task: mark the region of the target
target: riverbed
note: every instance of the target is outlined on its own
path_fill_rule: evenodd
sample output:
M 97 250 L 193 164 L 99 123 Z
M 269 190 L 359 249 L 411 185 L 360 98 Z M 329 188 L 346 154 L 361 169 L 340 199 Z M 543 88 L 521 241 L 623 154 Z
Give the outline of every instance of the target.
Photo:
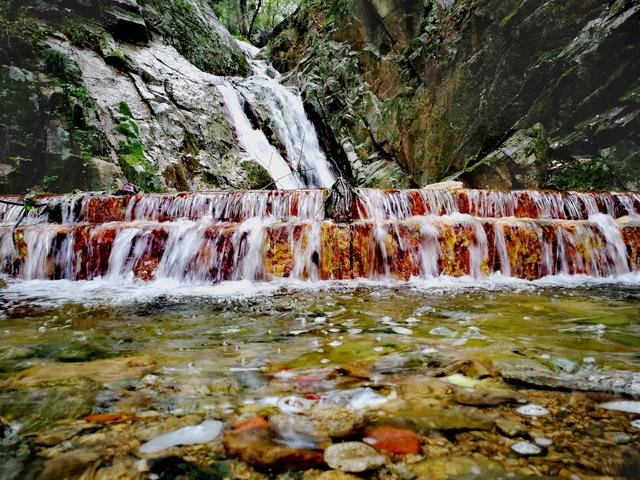
M 0 294 L 0 414 L 3 426 L 0 478 L 347 478 L 352 474 L 379 479 L 518 478 L 639 478 L 640 415 L 606 408 L 611 405 L 638 407 L 632 397 L 640 395 L 640 286 L 634 276 L 614 282 L 560 278 L 531 282 L 495 277 L 488 280 L 459 279 L 386 284 L 370 282 L 317 284 L 229 282 L 213 286 L 127 280 L 11 282 Z M 349 441 L 371 446 L 380 458 L 360 472 L 346 468 L 339 477 L 334 459 L 326 457 L 330 446 Z M 162 442 L 162 435 L 198 425 L 214 426 L 213 437 L 188 445 Z M 161 437 L 160 450 L 144 446 Z

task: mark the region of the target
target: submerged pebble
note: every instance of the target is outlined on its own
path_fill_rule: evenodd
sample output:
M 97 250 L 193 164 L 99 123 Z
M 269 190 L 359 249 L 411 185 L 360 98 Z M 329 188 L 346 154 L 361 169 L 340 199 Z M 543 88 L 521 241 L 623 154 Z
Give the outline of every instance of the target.
M 330 446 L 325 450 L 324 455 L 325 462 L 333 469 L 345 472 L 351 472 L 358 473 L 378 468 L 386 463 L 385 457 L 377 452 L 373 447 L 360 442 L 346 442 L 344 443 L 334 444 Z
M 185 427 L 173 431 L 155 438 L 141 446 L 140 452 L 145 453 L 154 453 L 174 446 L 185 445 L 192 445 L 210 442 L 221 434 L 223 427 L 223 422 L 212 420 L 207 420 L 198 425 Z
M 530 442 L 526 441 L 522 441 L 516 443 L 511 446 L 512 450 L 520 455 L 525 456 L 534 456 L 542 454 L 543 451 L 541 447 Z
M 301 413 L 305 412 L 310 409 L 314 402 L 305 398 L 294 396 L 289 396 L 278 399 L 277 404 L 278 408 L 284 413 Z
M 481 381 L 471 378 L 461 374 L 455 374 L 444 377 L 443 380 L 450 384 L 465 388 L 472 388 L 476 386 L 481 383 Z
M 447 327 L 435 327 L 428 332 L 432 335 L 444 337 L 451 338 L 455 337 L 458 333 L 452 330 Z
M 516 412 L 524 416 L 534 417 L 546 415 L 549 413 L 549 410 L 542 406 L 535 404 L 527 404 L 516 409 Z
M 632 428 L 639 429 L 640 431 L 640 419 L 637 419 L 632 421 L 631 420 L 630 424 Z
M 534 440 L 535 444 L 542 447 L 548 447 L 548 446 L 552 445 L 553 441 L 551 439 L 544 437 L 536 437 Z
M 392 326 L 392 331 L 398 334 L 405 335 L 409 335 L 413 334 L 413 331 L 411 329 L 403 327 L 395 326 L 393 328 Z
M 613 401 L 609 402 L 601 403 L 600 407 L 610 410 L 625 412 L 629 413 L 640 414 L 640 401 Z

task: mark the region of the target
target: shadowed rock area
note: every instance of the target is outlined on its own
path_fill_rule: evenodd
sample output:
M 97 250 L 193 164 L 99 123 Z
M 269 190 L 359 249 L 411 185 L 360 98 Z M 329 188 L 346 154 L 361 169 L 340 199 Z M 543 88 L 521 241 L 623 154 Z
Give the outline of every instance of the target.
M 300 84 L 309 105 L 339 140 L 352 165 L 357 183 L 368 186 L 395 186 L 422 185 L 448 178 L 459 178 L 478 188 L 640 189 L 636 173 L 640 163 L 640 135 L 638 97 L 640 65 L 637 32 L 640 10 L 636 1 L 549 1 L 436 0 L 420 3 L 397 0 L 338 0 L 308 3 L 277 29 L 269 45 L 272 62 L 281 71 L 290 71 L 291 83 Z

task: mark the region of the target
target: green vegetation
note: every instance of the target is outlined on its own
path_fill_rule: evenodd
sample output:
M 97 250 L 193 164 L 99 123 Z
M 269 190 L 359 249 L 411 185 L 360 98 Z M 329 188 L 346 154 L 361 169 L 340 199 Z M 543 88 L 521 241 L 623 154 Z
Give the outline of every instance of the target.
M 79 83 L 81 76 L 81 72 L 77 64 L 66 54 L 52 48 L 45 48 L 43 54 L 44 63 L 46 72 L 65 82 L 72 83 Z
M 207 0 L 220 20 L 225 25 L 232 35 L 241 40 L 254 42 L 261 39 L 272 30 L 289 15 L 293 13 L 304 0 Z
M 564 72 L 562 74 L 560 77 L 560 79 L 562 79 L 570 75 L 576 70 L 577 66 L 572 66 Z
M 116 127 L 116 131 L 125 138 L 119 142 L 118 154 L 120 165 L 127 178 L 137 184 L 143 189 L 147 191 L 159 191 L 161 187 L 158 175 L 158 170 L 145 156 L 144 145 L 140 135 L 140 128 L 134 119 L 130 107 L 126 102 L 122 101 L 119 105 L 119 122 Z
M 564 190 L 604 190 L 610 188 L 612 182 L 610 177 L 611 173 L 602 159 L 599 158 L 582 161 L 576 161 L 573 165 L 564 167 L 553 172 L 550 176 L 545 185 L 546 188 L 552 188 Z
M 509 12 L 509 14 L 502 19 L 499 25 L 501 29 L 506 27 L 507 25 L 518 12 L 525 0 L 521 0 L 519 4 L 513 9 Z

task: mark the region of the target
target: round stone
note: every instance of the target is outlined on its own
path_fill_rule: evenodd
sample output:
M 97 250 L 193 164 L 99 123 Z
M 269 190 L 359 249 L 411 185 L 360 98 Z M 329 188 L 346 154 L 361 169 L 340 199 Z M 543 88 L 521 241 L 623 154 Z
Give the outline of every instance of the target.
M 522 441 L 514 444 L 511 447 L 513 451 L 522 456 L 534 456 L 542 454 L 542 448 L 539 446 L 527 441 Z
M 640 431 L 640 419 L 637 419 L 632 421 L 631 420 L 630 424 L 632 428 L 639 429 Z
M 344 472 L 352 472 L 357 473 L 375 469 L 383 466 L 386 462 L 386 458 L 370 446 L 360 442 L 346 442 L 344 443 L 334 444 L 328 447 L 324 453 L 324 460 L 332 469 Z
M 535 444 L 542 447 L 547 447 L 551 445 L 553 443 L 551 439 L 544 437 L 538 437 L 534 439 Z
M 524 416 L 534 417 L 546 415 L 549 413 L 549 410 L 542 406 L 535 404 L 528 404 L 520 407 L 516 409 L 516 412 Z

